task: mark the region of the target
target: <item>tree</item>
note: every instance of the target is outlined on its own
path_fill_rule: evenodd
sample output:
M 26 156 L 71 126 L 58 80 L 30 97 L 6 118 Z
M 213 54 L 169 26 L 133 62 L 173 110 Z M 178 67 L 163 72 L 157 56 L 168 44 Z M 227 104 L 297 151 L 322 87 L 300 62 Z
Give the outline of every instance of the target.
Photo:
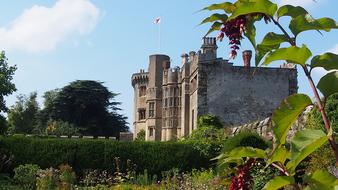
M 36 116 L 37 120 L 36 125 L 34 128 L 34 133 L 41 134 L 45 134 L 48 126 L 48 122 L 52 120 L 52 119 L 49 114 L 52 107 L 52 105 L 60 90 L 61 89 L 53 89 L 55 90 L 46 91 L 43 96 L 44 100 L 44 104 L 43 102 L 44 108 L 39 111 Z
M 188 139 L 190 140 L 207 141 L 213 142 L 216 141 L 221 141 L 225 140 L 227 135 L 225 134 L 226 132 L 222 122 L 221 121 L 218 117 L 214 115 L 208 114 L 209 115 L 204 115 L 198 118 L 197 125 L 197 129 L 193 131 L 191 135 Z
M 5 103 L 4 96 L 7 96 L 11 94 L 15 91 L 16 91 L 16 88 L 14 83 L 12 83 L 13 76 L 17 68 L 16 66 L 9 66 L 7 62 L 8 59 L 6 58 L 5 53 L 3 50 L 0 54 L 0 98 L 0 113 L 3 112 L 7 112 L 8 110 Z
M 121 110 L 118 106 L 122 103 L 114 101 L 114 99 L 118 94 L 110 92 L 101 82 L 88 80 L 77 80 L 59 90 L 50 92 L 45 94 L 45 99 L 44 118 L 48 118 L 55 121 L 64 121 L 83 129 L 79 132 L 84 135 L 103 136 L 114 136 L 118 137 L 119 132 L 128 130 L 126 119 L 126 117 L 117 112 Z
M 15 104 L 9 109 L 8 118 L 8 122 L 9 128 L 12 133 L 22 133 L 29 134 L 33 132 L 34 127 L 36 124 L 36 114 L 38 113 L 39 109 L 39 108 L 38 104 L 36 100 L 37 96 L 37 92 L 33 92 L 27 97 L 24 95 L 20 95 L 16 98 L 18 99 Z
M 7 123 L 5 118 L 2 114 L 2 112 L 7 112 L 8 108 L 6 107 L 6 103 L 4 99 L 4 97 L 9 95 L 16 91 L 16 88 L 14 83 L 12 83 L 13 76 L 17 68 L 16 66 L 9 66 L 7 60 L 4 50 L 0 54 L 0 134 L 6 133 L 7 129 Z

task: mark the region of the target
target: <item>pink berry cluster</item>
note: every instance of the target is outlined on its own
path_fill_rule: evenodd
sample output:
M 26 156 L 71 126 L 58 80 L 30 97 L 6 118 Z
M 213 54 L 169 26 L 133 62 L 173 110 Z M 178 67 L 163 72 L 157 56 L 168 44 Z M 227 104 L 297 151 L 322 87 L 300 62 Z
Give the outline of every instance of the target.
M 254 17 L 259 16 L 263 17 L 266 23 L 270 22 L 270 17 L 265 14 L 259 13 L 251 13 L 253 14 L 243 15 L 239 16 L 231 20 L 229 20 L 225 22 L 223 22 L 223 26 L 220 31 L 220 33 L 217 38 L 221 41 L 223 40 L 224 36 L 228 37 L 231 50 L 229 57 L 230 59 L 234 59 L 237 55 L 237 50 L 239 50 L 239 46 L 241 45 L 241 42 L 240 42 L 243 38 L 243 34 L 246 30 L 246 25 L 249 19 L 251 19 Z
M 256 160 L 251 158 L 243 165 L 237 168 L 237 175 L 232 177 L 231 180 L 230 187 L 229 185 L 229 190 L 249 190 L 252 178 L 250 175 L 250 170 L 253 165 L 254 165 L 255 161 Z
M 227 36 L 229 40 L 229 43 L 231 50 L 230 56 L 229 54 L 230 59 L 234 59 L 237 55 L 237 50 L 239 50 L 239 47 L 241 44 L 240 40 L 243 39 L 243 32 L 245 31 L 245 27 L 247 20 L 245 16 L 239 16 L 234 19 L 224 22 L 219 35 L 217 39 L 221 40 L 225 37 L 223 36 Z

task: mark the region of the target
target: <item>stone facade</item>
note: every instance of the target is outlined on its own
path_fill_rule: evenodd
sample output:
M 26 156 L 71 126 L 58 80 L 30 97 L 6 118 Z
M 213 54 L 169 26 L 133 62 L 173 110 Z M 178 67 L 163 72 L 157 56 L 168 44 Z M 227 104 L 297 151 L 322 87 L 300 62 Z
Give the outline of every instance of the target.
M 280 68 L 250 67 L 251 51 L 244 51 L 243 56 L 244 66 L 233 66 L 233 64 L 221 58 L 217 58 L 217 49 L 216 38 L 203 38 L 201 49 L 197 52 L 192 51 L 188 54 L 182 54 L 182 67 L 170 68 L 170 58 L 166 55 L 151 55 L 149 58 L 149 67 L 147 73 L 143 70 L 132 75 L 132 85 L 134 89 L 134 138 L 141 129 L 145 130 L 146 134 L 146 140 L 166 141 L 189 135 L 197 126 L 197 118 L 202 115 L 207 114 L 213 114 L 219 116 L 227 127 L 239 126 L 254 121 L 260 120 L 270 116 L 272 112 L 286 96 L 297 92 L 297 70 L 293 67 L 286 65 Z

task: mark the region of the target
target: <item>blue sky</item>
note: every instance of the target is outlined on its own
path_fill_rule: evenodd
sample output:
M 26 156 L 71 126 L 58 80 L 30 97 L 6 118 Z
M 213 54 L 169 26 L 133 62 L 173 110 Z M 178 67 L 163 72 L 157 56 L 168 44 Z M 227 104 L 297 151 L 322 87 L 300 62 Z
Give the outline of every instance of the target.
M 0 48 L 5 50 L 10 63 L 19 66 L 13 79 L 18 91 L 6 98 L 8 106 L 14 104 L 17 94 L 27 94 L 37 90 L 39 97 L 46 91 L 65 86 L 71 81 L 84 79 L 102 81 L 111 91 L 121 93 L 117 98 L 122 104 L 123 113 L 129 118 L 128 122 L 132 123 L 132 114 L 133 92 L 130 79 L 132 74 L 148 67 L 148 56 L 157 53 L 167 54 L 171 57 L 173 66 L 180 66 L 180 54 L 194 50 L 197 51 L 201 44 L 201 39 L 208 29 L 208 25 L 198 26 L 199 22 L 211 12 L 196 12 L 202 8 L 213 3 L 218 3 L 223 1 L 214 1 L 196 0 L 192 1 L 172 0 L 146 0 L 142 1 L 90 0 L 12 0 L 10 1 L 1 1 L 0 24 Z M 297 42 L 307 44 L 314 55 L 329 51 L 338 53 L 338 30 L 326 34 L 322 36 L 315 32 L 304 32 Z M 338 20 L 338 0 L 317 0 L 317 4 L 311 0 L 275 0 L 278 4 L 289 3 L 305 6 L 315 18 L 328 17 Z M 308 94 L 312 97 L 308 83 L 299 69 L 299 92 Z M 226 40 L 219 44 L 218 55 L 227 59 L 229 52 Z M 272 25 L 259 24 L 258 43 L 267 31 L 271 30 Z M 158 26 L 153 23 L 154 19 L 161 16 L 161 50 L 158 49 Z M 317 70 L 313 73 L 316 81 L 323 74 L 323 70 Z M 248 42 L 243 42 L 242 49 L 253 49 Z M 240 56 L 234 60 L 236 65 L 242 65 Z M 42 97 L 38 100 L 42 105 Z

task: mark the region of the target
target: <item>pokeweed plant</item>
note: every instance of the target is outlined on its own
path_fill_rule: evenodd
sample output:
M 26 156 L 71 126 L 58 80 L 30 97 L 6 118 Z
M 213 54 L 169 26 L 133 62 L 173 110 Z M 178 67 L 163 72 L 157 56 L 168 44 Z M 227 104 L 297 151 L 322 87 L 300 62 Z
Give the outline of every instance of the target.
M 327 117 L 324 108 L 326 98 L 333 94 L 338 92 L 338 55 L 331 53 L 326 53 L 315 56 L 309 61 L 312 54 L 308 47 L 304 44 L 301 45 L 297 44 L 297 37 L 304 31 L 314 30 L 319 32 L 324 31 L 328 32 L 332 29 L 337 29 L 338 25 L 335 20 L 328 18 L 323 18 L 315 19 L 303 8 L 299 6 L 285 5 L 280 7 L 268 0 L 238 0 L 234 3 L 228 2 L 214 4 L 202 9 L 212 11 L 221 9 L 222 13 L 216 13 L 204 19 L 200 24 L 212 23 L 210 30 L 205 34 L 207 35 L 215 31 L 219 31 L 218 39 L 222 40 L 227 36 L 231 49 L 230 58 L 235 58 L 243 37 L 247 37 L 255 49 L 255 66 L 268 65 L 272 62 L 281 60 L 300 66 L 304 72 L 315 96 L 315 104 L 306 94 L 294 94 L 287 97 L 272 114 L 273 132 L 276 138 L 273 148 L 264 150 L 250 147 L 239 147 L 218 156 L 219 166 L 228 169 L 233 173 L 230 184 L 229 189 L 250 189 L 250 169 L 255 162 L 265 162 L 267 167 L 272 166 L 280 170 L 281 175 L 275 177 L 265 185 L 264 189 L 270 190 L 283 188 L 285 186 L 290 186 L 296 189 L 334 189 L 338 184 L 337 179 L 325 170 L 317 170 L 311 174 L 304 174 L 301 180 L 296 179 L 297 166 L 309 155 L 328 141 L 335 155 L 337 167 L 338 163 L 338 155 L 337 146 Z M 307 129 L 297 132 L 292 138 L 290 147 L 286 146 L 286 137 L 292 125 L 303 111 L 310 105 L 316 105 L 320 111 L 326 129 L 326 133 L 320 130 L 313 130 Z M 268 24 L 271 23 L 281 31 L 279 33 L 271 32 L 266 34 L 261 43 L 257 44 L 255 39 L 256 33 L 255 22 L 263 20 Z M 316 87 L 311 76 L 311 70 L 317 67 L 321 67 L 330 72 L 322 77 Z M 283 27 L 279 20 L 284 17 L 291 17 L 289 24 L 289 32 Z M 318 90 L 323 94 L 324 98 L 321 101 Z M 281 47 L 282 43 L 290 44 L 285 47 Z M 234 165 L 238 166 L 233 170 Z

